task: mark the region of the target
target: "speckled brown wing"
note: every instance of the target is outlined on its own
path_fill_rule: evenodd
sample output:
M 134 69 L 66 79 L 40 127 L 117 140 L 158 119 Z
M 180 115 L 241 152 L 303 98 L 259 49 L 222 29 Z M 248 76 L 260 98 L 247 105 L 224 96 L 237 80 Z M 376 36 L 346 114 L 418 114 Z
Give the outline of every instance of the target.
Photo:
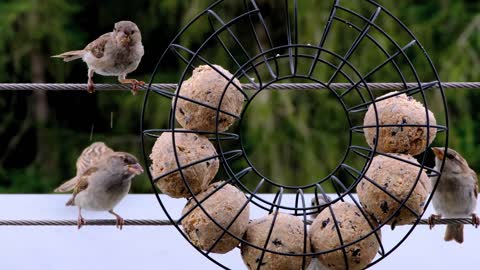
M 77 184 L 78 180 L 89 168 L 94 167 L 106 156 L 115 152 L 107 146 L 102 142 L 96 142 L 91 145 L 83 150 L 82 154 L 80 156 L 77 160 L 76 167 L 77 169 L 76 176 L 69 180 L 65 182 L 54 190 L 56 192 L 68 192 L 74 189 Z
M 83 151 L 77 160 L 76 166 L 77 170 L 77 176 L 81 175 L 90 168 L 98 164 L 98 162 L 102 159 L 107 155 L 114 153 L 114 151 L 110 148 L 103 142 L 96 142 L 91 145 L 83 150 Z
M 104 54 L 105 48 L 106 43 L 111 39 L 111 33 L 106 33 L 87 45 L 84 50 L 87 51 L 91 52 L 96 58 L 102 58 Z
M 89 179 L 91 175 L 95 173 L 99 169 L 96 167 L 92 167 L 87 170 L 80 176 L 77 179 L 76 185 L 75 186 L 73 190 L 72 198 L 66 203 L 67 206 L 74 205 L 74 203 L 76 195 L 87 188 L 89 184 Z

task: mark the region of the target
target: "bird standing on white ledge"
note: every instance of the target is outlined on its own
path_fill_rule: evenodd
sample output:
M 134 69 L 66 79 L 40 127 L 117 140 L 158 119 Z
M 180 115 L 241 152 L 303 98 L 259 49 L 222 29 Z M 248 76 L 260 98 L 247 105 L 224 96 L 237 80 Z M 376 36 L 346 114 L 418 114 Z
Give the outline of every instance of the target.
M 60 58 L 67 62 L 81 58 L 88 65 L 88 86 L 87 91 L 92 94 L 95 88 L 92 77 L 96 73 L 105 76 L 118 76 L 119 83 L 126 84 L 132 84 L 132 92 L 135 96 L 138 90 L 138 85 L 143 85 L 144 82 L 133 79 L 126 79 L 126 75 L 136 70 L 144 54 L 144 48 L 142 44 L 142 39 L 140 31 L 135 23 L 128 21 L 121 21 L 116 23 L 113 32 L 107 33 L 101 36 L 86 46 L 83 50 L 71 51 L 56 55 L 51 57 Z
M 433 196 L 432 201 L 433 206 L 438 215 L 432 215 L 429 220 L 431 229 L 434 225 L 434 220 L 442 217 L 447 218 L 464 218 L 468 216 L 472 216 L 472 222 L 476 228 L 480 223 L 479 217 L 474 213 L 476 207 L 478 195 L 477 175 L 469 166 L 466 160 L 460 154 L 453 150 L 448 148 L 446 152 L 444 148 L 432 148 L 435 155 L 435 170 L 440 171 L 444 156 L 446 156 L 444 168 L 440 180 L 436 176 L 431 178 L 433 187 L 439 181 L 436 191 Z M 463 243 L 464 239 L 463 228 L 464 230 L 464 224 L 456 224 L 452 225 L 447 225 L 447 227 L 444 239 L 448 241 L 454 240 L 459 243 Z
M 134 156 L 130 154 L 122 152 L 115 152 L 100 141 L 86 148 L 79 157 L 76 164 L 77 168 L 77 175 L 57 188 L 54 192 L 67 192 L 73 190 L 73 197 L 65 204 L 68 206 L 78 206 L 79 211 L 77 224 L 79 229 L 86 223 L 81 214 L 82 209 L 98 211 L 107 211 L 116 217 L 117 221 L 117 228 L 122 229 L 125 220 L 112 210 L 128 193 L 131 185 L 131 181 L 135 176 L 143 173 L 143 169 Z

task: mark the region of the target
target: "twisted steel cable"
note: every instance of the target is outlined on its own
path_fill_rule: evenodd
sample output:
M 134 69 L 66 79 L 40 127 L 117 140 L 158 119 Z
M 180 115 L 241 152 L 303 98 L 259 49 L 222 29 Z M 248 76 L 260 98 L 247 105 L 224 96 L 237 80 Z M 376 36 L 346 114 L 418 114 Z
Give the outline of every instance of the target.
M 0 91 L 83 91 L 87 89 L 87 84 L 71 84 L 49 83 L 37 84 L 39 83 L 0 83 Z M 315 83 L 283 83 L 279 84 L 272 84 L 265 88 L 267 89 L 272 90 L 304 90 L 327 89 L 326 85 Z M 418 83 L 407 83 L 406 85 L 402 83 L 369 83 L 368 86 L 371 90 L 402 90 L 408 88 L 419 87 Z M 441 84 L 443 88 L 470 89 L 480 89 L 480 82 L 442 82 Z M 95 87 L 96 91 L 113 91 L 130 90 L 131 86 L 127 84 L 96 84 Z M 174 90 L 177 88 L 177 84 L 152 84 L 151 89 Z M 352 85 L 348 83 L 332 83 L 329 87 L 333 90 L 350 88 Z M 242 87 L 246 90 L 256 90 L 258 86 L 251 84 L 243 84 Z M 144 85 L 145 86 L 139 86 L 139 90 L 146 90 L 148 86 Z M 360 84 L 357 88 L 364 88 L 364 86 Z M 439 88 L 438 84 L 432 87 L 435 88 Z M 424 83 L 425 87 L 431 83 Z
M 0 226 L 77 226 L 77 220 L 0 220 Z M 171 221 L 167 220 L 160 220 L 138 219 L 126 219 L 124 226 L 170 226 L 174 224 Z M 456 218 L 454 219 L 439 219 L 434 221 L 435 225 L 462 224 L 468 224 L 473 225 L 472 218 Z M 95 220 L 87 220 L 85 225 L 98 226 L 112 226 L 116 225 L 116 220 L 102 219 Z M 422 219 L 418 224 L 425 225 L 429 225 L 429 219 Z M 311 224 L 312 221 L 307 221 L 307 224 Z
M 0 226 L 77 226 L 77 220 L 0 220 Z M 161 226 L 174 225 L 168 220 L 157 220 L 135 219 L 125 220 L 125 225 L 130 226 Z M 100 226 L 116 226 L 116 220 L 102 219 L 96 220 L 87 220 L 85 225 Z

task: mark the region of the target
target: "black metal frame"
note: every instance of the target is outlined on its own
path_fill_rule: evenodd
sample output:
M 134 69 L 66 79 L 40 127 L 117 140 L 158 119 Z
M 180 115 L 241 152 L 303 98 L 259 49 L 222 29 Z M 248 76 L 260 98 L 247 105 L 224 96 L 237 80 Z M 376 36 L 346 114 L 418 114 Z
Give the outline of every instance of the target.
M 225 265 L 210 256 L 210 252 L 224 234 L 228 234 L 243 244 L 262 250 L 258 269 L 266 252 L 288 256 L 303 256 L 303 268 L 307 267 L 305 257 L 323 254 L 339 250 L 343 252 L 347 269 L 348 265 L 345 248 L 374 234 L 380 245 L 379 258 L 369 264 L 367 268 L 377 263 L 390 254 L 405 241 L 420 220 L 423 213 L 419 215 L 405 204 L 418 183 L 422 172 L 427 171 L 432 175 L 440 175 L 442 170 L 436 171 L 426 166 L 426 152 L 419 156 L 420 163 L 416 164 L 390 154 L 377 151 L 377 141 L 373 148 L 352 145 L 352 137 L 354 133 L 363 133 L 363 128 L 374 128 L 378 134 L 381 127 L 398 127 L 417 126 L 426 128 L 427 145 L 430 145 L 430 127 L 446 133 L 444 147 L 448 147 L 448 116 L 445 95 L 437 73 L 428 55 L 420 43 L 406 26 L 382 6 L 371 0 L 365 0 L 365 5 L 372 5 L 376 11 L 368 18 L 341 5 L 339 0 L 334 0 L 330 14 L 320 41 L 317 46 L 298 44 L 298 0 L 285 0 L 285 16 L 287 36 L 287 45 L 275 46 L 261 12 L 255 0 L 243 0 L 245 13 L 226 22 L 213 10 L 227 0 L 220 0 L 215 2 L 189 22 L 173 40 L 161 57 L 153 73 L 145 98 L 141 119 L 142 145 L 146 164 L 151 164 L 148 155 L 150 151 L 145 145 L 146 136 L 156 138 L 163 132 L 171 132 L 173 144 L 175 145 L 175 133 L 195 133 L 206 136 L 216 144 L 219 154 L 188 164 L 181 165 L 177 154 L 177 148 L 173 147 L 178 169 L 155 178 L 147 171 L 159 203 L 169 219 L 174 221 L 154 185 L 157 180 L 178 171 L 197 206 L 192 208 L 173 224 L 189 242 L 187 235 L 180 228 L 181 221 L 192 211 L 198 207 L 218 226 L 225 231 L 207 251 L 203 251 L 192 244 L 196 249 L 220 267 L 228 269 Z M 339 101 L 344 110 L 350 126 L 349 136 L 349 146 L 346 150 L 344 158 L 332 173 L 310 185 L 300 186 L 288 186 L 279 184 L 261 174 L 247 157 L 241 135 L 231 132 L 218 132 L 220 112 L 240 120 L 238 129 L 241 130 L 243 116 L 251 101 L 269 85 L 279 81 L 293 78 L 306 79 L 325 86 Z M 402 200 L 398 199 L 365 175 L 375 155 L 383 155 L 418 167 L 419 171 L 415 183 L 406 198 Z M 228 80 L 218 106 L 214 107 L 182 96 L 182 85 L 188 73 L 195 68 L 194 62 L 199 62 L 209 66 Z M 392 125 L 379 125 L 376 102 L 401 94 L 413 95 L 420 94 L 425 110 L 427 125 L 396 124 Z M 304 254 L 281 253 L 266 248 L 274 226 L 277 214 L 281 210 L 303 218 L 304 224 Z M 230 233 L 228 229 L 249 203 L 275 215 L 264 246 L 256 246 Z M 361 179 L 365 179 L 383 191 L 401 205 L 388 219 L 378 226 L 374 226 L 356 198 L 351 194 Z M 206 212 L 201 203 L 227 184 L 233 184 L 248 194 L 247 201 L 228 226 L 223 227 Z M 307 216 L 319 212 L 323 207 L 327 207 L 333 217 L 341 245 L 337 248 L 314 253 L 306 253 Z M 199 200 L 193 193 L 183 174 L 184 169 L 207 160 L 219 158 L 229 179 L 217 187 L 214 192 Z M 346 195 L 358 208 L 371 227 L 370 233 L 350 243 L 344 243 L 331 205 L 338 201 L 343 201 Z M 184 99 L 216 111 L 216 132 L 175 129 L 175 112 L 178 99 Z M 396 216 L 402 208 L 408 209 L 416 218 L 416 222 L 399 242 L 387 252 L 376 232 Z M 376 99 L 367 83 L 368 78 L 389 63 L 393 64 L 394 70 L 400 77 L 405 89 L 391 96 Z M 371 41 L 388 59 L 363 76 L 349 60 L 365 37 Z M 169 117 L 169 127 L 164 129 L 146 129 L 144 125 L 148 100 L 157 95 L 174 100 Z M 151 87 L 157 73 L 169 56 L 176 61 L 180 61 L 187 65 L 180 78 L 176 92 Z M 344 56 L 323 48 L 331 28 L 335 23 L 350 27 L 360 33 Z M 237 68 L 232 78 L 228 78 L 200 54 L 213 40 L 218 42 Z M 185 32 L 200 19 L 208 18 L 212 33 L 195 52 L 181 44 L 180 39 Z M 445 125 L 431 125 L 428 112 L 429 108 L 425 92 L 437 85 L 442 98 L 445 117 Z M 375 22 L 381 13 L 392 19 L 411 37 L 412 41 L 402 47 Z M 234 86 L 247 100 L 241 115 L 234 115 L 219 108 L 229 86 Z M 428 62 L 436 79 L 432 82 L 422 82 L 416 69 L 406 52 L 413 47 L 420 49 L 421 54 Z M 327 196 L 321 184 L 328 181 L 332 184 L 338 196 L 325 205 L 307 206 L 304 194 L 305 189 L 314 188 L 314 197 Z M 250 55 L 244 45 L 230 28 L 237 23 L 245 23 L 251 30 L 254 37 L 254 47 L 260 52 L 256 55 Z M 369 105 L 373 105 L 377 124 L 372 126 L 354 125 L 349 115 L 366 112 Z M 404 74 L 394 58 L 403 56 L 415 78 L 417 86 L 409 89 Z M 220 36 L 223 32 L 230 36 L 248 61 L 240 63 L 234 56 Z M 373 28 L 379 32 L 396 47 L 396 53 L 390 54 L 368 31 Z M 328 82 L 324 82 L 314 77 L 314 71 L 319 65 L 334 70 Z M 257 193 L 263 185 L 270 185 L 278 189 L 273 200 L 269 201 L 259 196 Z M 340 74 L 352 85 L 341 93 L 329 87 Z M 345 163 L 346 157 L 351 154 L 366 160 L 362 169 L 357 169 Z M 242 178 L 249 173 L 257 174 L 259 181 L 252 191 L 242 182 Z M 257 87 L 250 95 L 234 82 L 235 78 L 244 79 Z M 360 27 L 337 15 L 338 9 L 361 20 L 366 24 Z M 287 190 L 296 194 L 294 207 L 282 205 L 282 196 Z M 349 107 L 343 99 L 351 93 L 356 93 L 361 100 L 361 104 Z M 289 61 L 290 76 L 279 76 L 279 61 L 284 59 Z M 236 172 L 230 164 L 241 157 L 249 164 L 246 168 Z M 353 179 L 353 185 L 345 186 L 335 174 L 340 170 Z M 298 72 L 299 61 L 311 61 L 311 65 L 306 75 Z M 223 141 L 238 142 L 240 149 L 232 150 L 224 149 Z M 255 27 L 255 22 L 260 25 L 269 48 L 265 48 Z M 341 69 L 347 65 L 359 79 L 352 78 Z M 339 60 L 341 64 L 336 65 L 323 58 L 324 55 Z M 257 69 L 261 66 L 266 66 L 267 73 L 262 75 Z M 300 53 L 301 50 L 313 50 L 314 54 Z M 247 75 L 252 72 L 255 76 L 255 81 Z M 423 210 L 427 208 L 431 199 L 430 196 Z M 214 27 L 218 23 L 222 27 Z

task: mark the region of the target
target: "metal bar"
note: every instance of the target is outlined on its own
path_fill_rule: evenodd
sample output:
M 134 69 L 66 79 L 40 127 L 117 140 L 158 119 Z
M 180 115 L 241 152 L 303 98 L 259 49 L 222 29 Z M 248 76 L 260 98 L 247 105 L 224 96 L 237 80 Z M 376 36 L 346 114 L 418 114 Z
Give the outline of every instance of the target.
M 332 84 L 332 83 L 337 76 L 340 70 L 344 67 L 345 63 L 349 60 L 352 55 L 359 46 L 359 45 L 364 38 L 365 38 L 369 31 L 372 25 L 378 17 L 381 11 L 381 8 L 377 8 L 375 12 L 367 22 L 363 29 L 357 37 L 349 49 L 344 56 L 341 63 L 335 71 L 328 81 L 328 85 Z

